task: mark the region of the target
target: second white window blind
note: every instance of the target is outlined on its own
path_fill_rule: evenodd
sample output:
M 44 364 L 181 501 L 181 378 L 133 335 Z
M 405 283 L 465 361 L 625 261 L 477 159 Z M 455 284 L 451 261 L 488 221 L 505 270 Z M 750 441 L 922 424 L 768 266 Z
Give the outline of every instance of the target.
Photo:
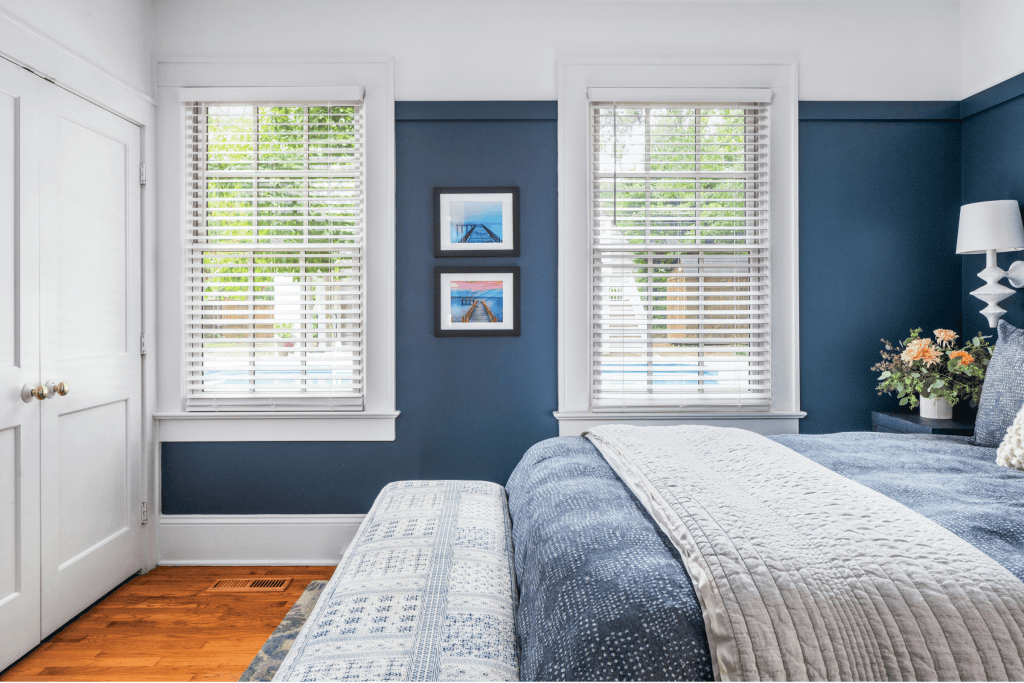
M 770 407 L 769 119 L 766 103 L 652 103 L 592 102 L 591 107 L 591 394 L 593 410 L 637 410 L 764 409 Z

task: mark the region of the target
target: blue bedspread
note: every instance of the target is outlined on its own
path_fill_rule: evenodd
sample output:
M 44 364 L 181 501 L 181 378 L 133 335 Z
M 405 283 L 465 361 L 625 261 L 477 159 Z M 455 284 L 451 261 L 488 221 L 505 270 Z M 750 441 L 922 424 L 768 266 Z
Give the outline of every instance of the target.
M 673 546 L 588 440 L 580 437 L 566 437 L 540 442 L 526 453 L 506 485 L 512 519 L 516 574 L 520 592 L 517 624 L 521 680 L 711 680 L 712 670 L 700 607 L 691 583 Z M 971 446 L 958 437 L 933 438 L 876 433 L 776 436 L 778 442 L 923 514 L 975 545 L 1024 581 L 1024 474 L 995 465 L 995 449 Z

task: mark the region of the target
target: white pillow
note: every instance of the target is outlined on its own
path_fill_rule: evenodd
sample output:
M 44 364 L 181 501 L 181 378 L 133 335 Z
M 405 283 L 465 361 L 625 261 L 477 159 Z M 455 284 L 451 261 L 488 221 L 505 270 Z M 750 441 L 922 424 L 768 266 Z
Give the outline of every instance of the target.
M 1024 407 L 1022 407 L 1009 427 L 1002 441 L 998 447 L 996 463 L 1001 466 L 1024 470 Z

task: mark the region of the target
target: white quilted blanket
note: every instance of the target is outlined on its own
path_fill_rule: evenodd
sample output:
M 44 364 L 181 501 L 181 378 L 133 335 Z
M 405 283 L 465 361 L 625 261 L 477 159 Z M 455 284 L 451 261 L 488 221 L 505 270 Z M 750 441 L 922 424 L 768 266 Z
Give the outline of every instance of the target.
M 899 503 L 845 478 L 764 437 L 744 430 L 694 426 L 648 428 L 617 425 L 595 428 L 586 434 L 644 505 L 681 553 L 702 605 L 716 677 L 725 680 L 1024 680 L 1024 585 L 1006 569 L 962 539 Z

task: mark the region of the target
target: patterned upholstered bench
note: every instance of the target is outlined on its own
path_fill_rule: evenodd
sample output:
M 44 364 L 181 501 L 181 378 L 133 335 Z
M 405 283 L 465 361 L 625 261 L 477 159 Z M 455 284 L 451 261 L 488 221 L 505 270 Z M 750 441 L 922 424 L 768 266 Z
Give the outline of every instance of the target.
M 405 481 L 390 484 L 382 490 L 275 677 L 274 681 L 369 680 L 423 681 L 444 680 L 518 680 L 518 658 L 514 626 L 516 598 L 511 537 L 505 490 L 497 484 L 475 481 Z

